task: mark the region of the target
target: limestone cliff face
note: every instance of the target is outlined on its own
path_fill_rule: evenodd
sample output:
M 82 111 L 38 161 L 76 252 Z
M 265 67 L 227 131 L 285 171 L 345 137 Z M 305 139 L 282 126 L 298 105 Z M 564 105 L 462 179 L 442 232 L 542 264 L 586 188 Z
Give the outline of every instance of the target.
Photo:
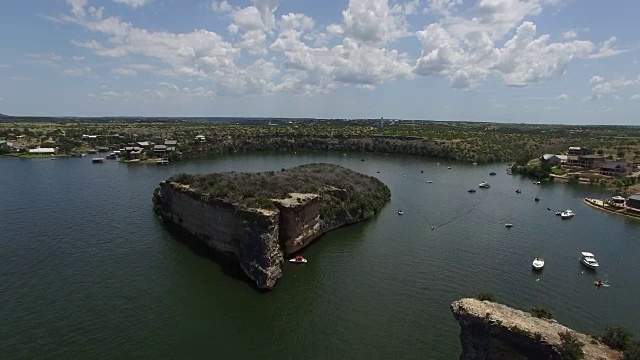
M 561 360 L 560 347 L 561 342 L 559 333 L 571 331 L 583 345 L 583 351 L 587 360 L 613 359 L 622 359 L 622 354 L 600 343 L 592 337 L 574 331 L 552 320 L 537 318 L 530 314 L 501 304 L 473 299 L 462 299 L 451 304 L 451 309 L 461 328 L 460 338 L 463 350 L 460 360 L 496 360 L 543 359 Z
M 319 211 L 320 207 L 320 196 L 316 194 L 309 194 L 291 193 L 289 198 L 273 200 L 280 212 L 279 235 L 282 251 L 287 255 L 302 249 L 323 232 Z
M 231 204 L 218 200 L 210 201 L 203 199 L 201 195 L 187 186 L 172 182 L 162 182 L 154 195 L 154 201 L 155 209 L 164 220 L 173 222 L 195 236 L 216 251 L 237 258 L 239 264 L 248 277 L 254 281 L 259 288 L 271 289 L 281 275 L 280 265 L 284 259 L 279 244 L 279 212 L 260 209 L 243 209 L 237 208 Z

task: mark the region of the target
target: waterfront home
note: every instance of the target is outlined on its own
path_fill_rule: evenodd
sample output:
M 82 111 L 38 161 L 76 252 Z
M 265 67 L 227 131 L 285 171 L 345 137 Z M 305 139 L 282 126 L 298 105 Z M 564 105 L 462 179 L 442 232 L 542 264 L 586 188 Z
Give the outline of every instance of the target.
M 541 156 L 540 159 L 541 164 L 555 166 L 559 164 L 559 159 L 553 154 L 545 154 Z
M 569 155 L 567 159 L 568 166 L 575 167 L 579 167 L 587 169 L 596 169 L 601 167 L 604 163 L 605 157 L 601 155 L 585 155 L 573 156 Z
M 142 142 L 137 142 L 137 145 L 142 148 L 146 148 L 150 147 L 150 145 L 148 141 L 140 141 Z
M 178 141 L 176 140 L 166 140 L 165 138 L 164 144 L 166 147 L 166 151 L 169 152 L 175 151 L 178 144 Z
M 628 197 L 626 201 L 626 206 L 635 210 L 636 210 L 640 211 L 640 193 L 638 193 Z
M 29 154 L 49 155 L 51 155 L 55 154 L 56 150 L 55 148 L 37 148 L 33 149 L 29 149 Z
M 633 164 L 627 162 L 605 161 L 600 169 L 600 173 L 605 176 L 618 177 L 622 177 L 629 176 L 633 174 L 633 168 L 634 170 Z
M 564 159 L 566 163 L 566 156 L 562 155 L 549 154 L 545 154 L 540 157 L 540 160 L 541 164 L 544 164 L 552 166 L 557 166 L 563 163 L 563 162 L 561 158 L 561 155 Z
M 569 147 L 568 151 L 568 155 L 573 156 L 589 155 L 588 154 L 588 148 L 584 147 Z
M 167 151 L 167 146 L 165 145 L 155 145 L 153 149 L 155 155 L 157 156 L 164 157 Z

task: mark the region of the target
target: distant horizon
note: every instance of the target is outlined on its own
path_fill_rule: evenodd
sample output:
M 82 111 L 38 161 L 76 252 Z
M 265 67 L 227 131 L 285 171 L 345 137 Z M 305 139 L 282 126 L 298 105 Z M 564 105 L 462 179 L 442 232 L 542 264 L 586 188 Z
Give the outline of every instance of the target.
M 87 119 L 112 118 L 120 118 L 122 119 L 133 118 L 154 119 L 152 118 L 165 119 L 233 119 L 270 120 L 339 120 L 343 121 L 358 120 L 380 121 L 380 118 L 372 118 L 322 117 L 289 117 L 277 116 L 273 117 L 261 116 L 182 116 L 160 116 L 138 115 L 94 115 L 90 116 L 68 115 L 12 115 L 0 112 L 0 116 L 5 116 L 8 118 L 58 118 L 62 119 L 66 118 Z M 562 123 L 554 123 L 548 122 L 544 123 L 526 122 L 498 121 L 470 120 L 420 119 L 383 117 L 384 121 L 415 121 L 438 122 L 473 123 L 477 123 L 515 125 L 568 126 L 583 127 L 600 127 L 604 126 L 629 127 L 640 127 L 640 124 L 618 124 L 614 123 L 606 124 L 600 124 L 596 123 L 588 124 Z

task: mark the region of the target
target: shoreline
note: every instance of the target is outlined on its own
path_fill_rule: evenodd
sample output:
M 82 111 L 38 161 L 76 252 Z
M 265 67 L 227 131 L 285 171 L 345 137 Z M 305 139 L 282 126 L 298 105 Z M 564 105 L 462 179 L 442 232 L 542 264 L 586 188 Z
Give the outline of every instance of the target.
M 617 215 L 625 216 L 633 219 L 640 220 L 640 212 L 637 214 L 632 212 L 628 212 L 627 210 L 623 208 L 616 211 L 607 208 L 606 206 L 598 204 L 597 201 L 603 202 L 601 200 L 589 198 L 583 198 L 583 202 L 589 206 L 607 212 Z

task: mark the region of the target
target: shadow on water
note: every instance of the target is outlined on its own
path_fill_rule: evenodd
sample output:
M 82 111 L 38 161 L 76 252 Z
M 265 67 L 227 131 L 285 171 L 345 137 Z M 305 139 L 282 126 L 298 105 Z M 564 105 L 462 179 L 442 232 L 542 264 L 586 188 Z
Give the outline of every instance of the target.
M 164 230 L 171 235 L 172 238 L 186 246 L 196 255 L 212 261 L 219 265 L 223 274 L 237 280 L 240 280 L 251 286 L 252 288 L 261 293 L 270 291 L 265 289 L 260 289 L 252 279 L 247 276 L 241 267 L 237 258 L 233 255 L 220 252 L 215 250 L 208 246 L 197 237 L 183 229 L 178 225 L 168 221 L 162 221 L 161 223 Z

